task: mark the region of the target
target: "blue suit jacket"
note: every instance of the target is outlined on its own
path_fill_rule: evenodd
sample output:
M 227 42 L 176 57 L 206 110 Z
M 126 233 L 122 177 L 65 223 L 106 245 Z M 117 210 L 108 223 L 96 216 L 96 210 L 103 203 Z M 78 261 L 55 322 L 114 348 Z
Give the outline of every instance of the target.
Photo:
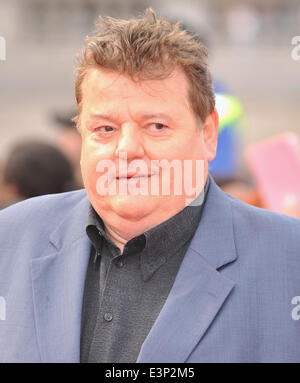
M 295 305 L 300 295 L 300 221 L 250 206 L 230 197 L 219 189 L 212 179 L 201 221 L 182 263 L 171 291 L 157 319 L 143 344 L 137 362 L 300 362 L 300 314 L 300 306 Z M 0 362 L 79 362 L 82 300 L 90 246 L 85 230 L 88 201 L 85 190 L 40 197 L 21 202 L 0 212 L 0 292 L 2 308 L 2 318 L 0 322 Z M 6 305 L 5 320 L 3 305 L 4 301 Z

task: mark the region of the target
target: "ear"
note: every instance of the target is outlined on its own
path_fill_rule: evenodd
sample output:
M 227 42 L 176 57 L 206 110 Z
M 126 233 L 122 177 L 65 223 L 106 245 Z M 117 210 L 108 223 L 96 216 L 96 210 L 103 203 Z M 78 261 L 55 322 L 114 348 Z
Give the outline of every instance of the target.
M 211 114 L 207 116 L 203 126 L 203 133 L 204 143 L 206 151 L 206 158 L 209 162 L 213 160 L 216 154 L 217 146 L 218 133 L 219 121 L 219 117 L 216 108 L 215 108 Z

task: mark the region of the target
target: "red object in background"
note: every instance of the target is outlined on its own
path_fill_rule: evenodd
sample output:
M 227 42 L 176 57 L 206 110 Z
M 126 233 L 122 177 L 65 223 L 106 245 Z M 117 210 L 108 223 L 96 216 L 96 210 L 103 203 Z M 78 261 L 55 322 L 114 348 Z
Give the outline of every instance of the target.
M 294 133 L 286 132 L 257 143 L 250 145 L 246 150 L 246 157 L 253 174 L 256 179 L 257 184 L 262 201 L 264 207 L 271 210 L 284 213 L 289 205 L 295 205 L 300 202 L 300 137 Z

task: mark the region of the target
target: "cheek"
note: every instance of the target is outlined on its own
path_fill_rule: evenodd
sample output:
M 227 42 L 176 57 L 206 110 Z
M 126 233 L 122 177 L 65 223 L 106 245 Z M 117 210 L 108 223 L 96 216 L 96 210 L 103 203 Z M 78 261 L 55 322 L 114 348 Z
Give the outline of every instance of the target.
M 173 139 L 156 142 L 150 141 L 144 145 L 146 153 L 150 159 L 170 160 L 177 159 L 181 159 L 188 155 L 188 151 L 184 143 L 182 140 L 171 138 Z
M 190 136 L 180 137 L 182 138 L 175 141 L 177 142 L 171 142 L 169 143 L 159 151 L 161 159 L 163 154 L 166 159 L 170 160 L 175 159 L 179 160 L 192 159 L 205 159 L 205 148 L 202 140 L 198 135 L 194 136 L 191 134 Z
M 81 168 L 82 176 L 85 188 L 90 195 L 98 195 L 97 186 L 99 184 L 99 180 L 105 180 L 105 185 L 108 186 L 107 181 L 109 174 L 115 174 L 115 170 L 116 168 L 114 160 L 113 151 L 113 145 L 101 145 L 88 138 L 82 143 L 81 162 Z M 109 170 L 113 172 L 111 173 L 109 171 Z
M 90 137 L 89 136 L 84 139 L 83 140 L 82 145 L 81 156 L 81 160 L 82 164 L 85 164 L 85 166 L 92 166 L 95 170 L 98 162 L 98 161 L 112 158 L 113 148 L 109 145 L 102 145 L 98 142 L 97 142 Z
M 84 176 L 86 175 L 87 171 L 90 167 L 92 158 L 92 154 L 91 150 L 89 150 L 87 143 L 84 141 L 83 140 L 81 151 L 81 167 L 83 175 Z
M 206 149 L 203 136 L 203 132 L 201 131 L 200 133 L 196 134 L 192 137 L 191 138 L 189 145 L 189 155 L 191 159 L 205 160 L 206 158 Z
M 100 159 L 99 154 L 97 154 L 97 150 L 86 140 L 82 143 L 81 160 L 81 169 L 83 181 L 86 189 L 93 192 L 95 191 L 95 187 L 97 180 L 98 174 L 96 170 L 98 162 Z
M 81 167 L 82 177 L 85 188 L 88 192 L 90 192 L 94 193 L 96 189 L 95 190 L 96 178 L 97 178 L 96 167 L 94 164 L 89 162 L 90 159 L 85 156 L 82 157 Z

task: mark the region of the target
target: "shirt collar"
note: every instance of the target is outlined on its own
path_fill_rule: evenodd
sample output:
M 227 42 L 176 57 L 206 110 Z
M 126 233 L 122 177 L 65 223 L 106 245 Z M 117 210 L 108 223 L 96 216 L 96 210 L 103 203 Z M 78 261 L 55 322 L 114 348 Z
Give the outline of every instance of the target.
M 143 280 L 147 280 L 159 267 L 167 261 L 169 256 L 181 250 L 192 238 L 200 221 L 201 216 L 206 197 L 209 187 L 209 177 L 207 177 L 205 187 L 196 199 L 182 210 L 167 220 L 139 235 L 129 240 L 126 244 L 123 252 L 124 256 L 139 252 L 141 255 L 140 261 Z M 103 221 L 90 204 L 88 211 L 86 227 L 86 232 L 97 251 L 101 251 L 102 240 L 106 240 L 108 244 L 118 252 L 118 248 L 112 242 L 106 233 Z

